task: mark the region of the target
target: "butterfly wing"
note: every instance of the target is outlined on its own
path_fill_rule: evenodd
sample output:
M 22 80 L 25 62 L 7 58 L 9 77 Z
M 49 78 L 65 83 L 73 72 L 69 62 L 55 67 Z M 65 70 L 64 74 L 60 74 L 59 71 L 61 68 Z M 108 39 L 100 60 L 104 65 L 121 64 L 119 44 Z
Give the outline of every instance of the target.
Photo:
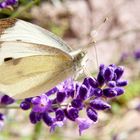
M 49 45 L 48 46 L 57 48 L 63 50 L 61 51 L 70 52 L 71 50 L 71 48 L 61 39 L 52 33 L 47 30 L 44 29 L 38 26 L 28 22 L 22 20 L 16 19 L 6 18 L 8 19 L 1 19 L 0 22 L 0 41 L 19 41 L 33 43 L 45 45 Z
M 20 42 L 16 41 L 18 42 L 1 42 L 0 47 L 0 92 L 4 93 L 10 96 L 17 98 L 25 98 L 41 94 L 49 90 L 65 79 L 73 73 L 73 60 L 71 56 L 64 52 L 59 49 L 43 45 L 39 45 L 31 43 Z

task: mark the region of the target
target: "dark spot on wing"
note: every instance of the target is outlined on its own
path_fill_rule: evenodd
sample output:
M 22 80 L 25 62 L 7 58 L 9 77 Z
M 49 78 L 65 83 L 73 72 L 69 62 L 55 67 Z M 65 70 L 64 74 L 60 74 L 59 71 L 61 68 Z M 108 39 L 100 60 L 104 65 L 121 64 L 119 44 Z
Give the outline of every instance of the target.
M 18 42 L 22 42 L 23 41 L 19 39 L 15 40 Z
M 4 62 L 5 62 L 9 61 L 13 59 L 12 57 L 6 57 L 8 58 L 4 58 Z
M 12 65 L 16 65 L 21 61 L 20 57 L 19 59 L 15 59 L 11 57 L 6 57 L 8 58 L 4 58 L 4 62 Z

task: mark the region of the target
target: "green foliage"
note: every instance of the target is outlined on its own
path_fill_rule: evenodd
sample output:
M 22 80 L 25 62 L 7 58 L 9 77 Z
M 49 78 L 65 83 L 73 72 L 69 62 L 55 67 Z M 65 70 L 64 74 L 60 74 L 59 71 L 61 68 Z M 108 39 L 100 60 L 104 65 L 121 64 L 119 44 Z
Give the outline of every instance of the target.
M 129 84 L 128 85 L 126 88 L 125 94 L 118 98 L 119 102 L 121 103 L 125 103 L 129 101 L 135 97 L 139 96 L 140 94 L 140 80 L 136 80 L 138 81 L 134 81 Z
M 17 4 L 11 8 L 0 9 L 0 18 L 9 17 L 20 17 L 21 15 L 21 17 L 27 14 L 27 15 L 29 15 L 28 12 L 34 5 L 39 5 L 41 1 L 42 0 L 19 0 L 18 4 Z M 25 12 L 26 14 L 24 14 Z M 27 17 L 26 15 L 25 17 Z
M 57 25 L 51 22 L 47 25 L 50 27 L 48 27 L 50 31 L 59 36 L 59 37 L 63 37 L 64 35 L 64 34 L 68 28 L 68 26 L 69 25 L 65 24 L 62 26 Z

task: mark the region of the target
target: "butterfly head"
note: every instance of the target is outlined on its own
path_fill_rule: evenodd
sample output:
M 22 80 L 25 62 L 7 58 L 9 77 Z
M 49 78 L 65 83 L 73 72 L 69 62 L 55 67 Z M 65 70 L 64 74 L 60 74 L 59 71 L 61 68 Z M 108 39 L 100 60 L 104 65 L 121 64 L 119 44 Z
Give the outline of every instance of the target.
M 85 58 L 86 52 L 82 50 L 77 50 L 72 53 L 73 59 L 73 61 L 76 67 L 79 66 L 77 67 L 81 66 L 81 64 L 83 60 L 84 56 Z

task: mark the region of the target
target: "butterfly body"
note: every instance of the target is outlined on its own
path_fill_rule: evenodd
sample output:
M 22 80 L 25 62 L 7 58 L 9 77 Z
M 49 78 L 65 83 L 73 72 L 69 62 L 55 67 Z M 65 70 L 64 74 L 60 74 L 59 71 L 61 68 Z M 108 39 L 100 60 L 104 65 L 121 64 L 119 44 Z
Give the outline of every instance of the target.
M 81 50 L 77 51 L 73 56 L 70 46 L 69 48 L 61 39 L 50 32 L 40 27 L 24 21 L 15 19 L 2 19 L 0 22 L 0 92 L 8 95 L 18 99 L 21 98 L 25 98 L 35 96 L 45 92 L 49 90 L 67 78 L 73 75 L 77 68 L 83 57 Z

